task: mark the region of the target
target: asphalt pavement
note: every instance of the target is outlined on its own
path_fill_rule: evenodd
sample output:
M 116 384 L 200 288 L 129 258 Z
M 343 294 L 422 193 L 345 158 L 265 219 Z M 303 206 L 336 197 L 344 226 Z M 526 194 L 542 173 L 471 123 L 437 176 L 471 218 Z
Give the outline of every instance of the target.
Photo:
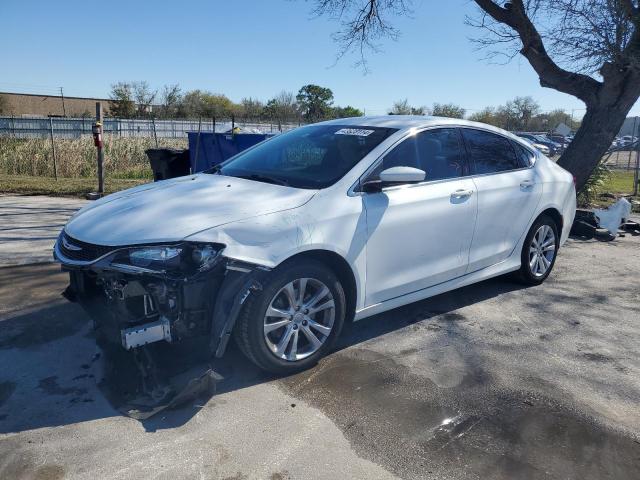
M 311 370 L 286 378 L 274 378 L 255 369 L 233 346 L 215 367 L 223 376 L 217 394 L 141 422 L 121 415 L 110 403 L 98 385 L 105 365 L 91 333 L 90 321 L 80 308 L 59 296 L 68 281 L 55 263 L 0 267 L 0 479 L 162 478 L 251 479 L 351 478 L 517 479 L 636 479 L 640 470 L 640 362 L 637 344 L 640 337 L 640 237 L 628 235 L 610 242 L 572 240 L 562 249 L 551 277 L 540 287 L 525 288 L 505 278 L 490 280 L 348 325 L 335 351 Z

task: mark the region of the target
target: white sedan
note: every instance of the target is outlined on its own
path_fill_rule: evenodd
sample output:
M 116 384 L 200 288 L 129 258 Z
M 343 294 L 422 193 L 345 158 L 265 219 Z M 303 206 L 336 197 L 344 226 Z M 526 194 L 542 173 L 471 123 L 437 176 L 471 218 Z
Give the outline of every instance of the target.
M 195 337 L 207 337 L 213 355 L 221 356 L 232 336 L 249 359 L 270 372 L 287 373 L 311 366 L 331 349 L 346 320 L 357 320 L 460 287 L 510 272 L 529 285 L 541 284 L 552 271 L 558 250 L 568 237 L 577 202 L 572 176 L 518 137 L 488 125 L 434 117 L 386 116 L 342 119 L 301 127 L 252 147 L 209 171 L 138 187 L 108 196 L 82 209 L 65 226 L 54 249 L 54 256 L 70 273 L 71 283 L 66 295 L 89 309 L 103 337 L 128 349 L 143 348 L 148 342 L 179 342 Z

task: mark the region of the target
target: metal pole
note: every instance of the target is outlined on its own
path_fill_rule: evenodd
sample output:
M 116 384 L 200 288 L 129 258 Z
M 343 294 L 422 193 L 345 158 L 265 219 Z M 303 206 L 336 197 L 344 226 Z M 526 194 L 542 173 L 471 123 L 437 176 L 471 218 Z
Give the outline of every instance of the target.
M 53 165 L 54 177 L 56 181 L 57 179 L 57 166 L 56 153 L 54 140 L 53 131 L 53 121 L 52 117 L 49 117 L 50 135 L 52 151 L 53 161 Z
M 194 158 L 194 166 L 193 170 L 195 170 L 191 173 L 194 173 L 198 166 L 197 162 L 198 162 L 199 149 L 200 145 L 201 127 L 202 121 L 202 117 L 199 117 L 198 128 L 197 138 L 196 143 L 196 148 Z
M 636 163 L 634 173 L 634 179 L 633 196 L 637 196 L 638 194 L 638 189 L 640 181 L 639 174 L 640 176 L 640 142 L 637 143 L 636 159 Z
M 158 142 L 156 128 L 155 119 L 156 118 L 152 117 L 152 124 L 155 143 L 156 148 L 158 148 Z
M 636 139 L 636 164 L 634 174 L 634 180 L 633 195 L 636 196 L 638 195 L 638 191 L 640 179 L 640 137 L 640 133 L 635 128 L 636 122 L 637 124 L 638 117 L 636 117 L 634 122 L 634 130 L 632 134 L 632 140 L 634 135 Z
M 62 100 L 63 116 L 66 117 L 66 113 L 65 102 L 63 91 L 63 87 L 60 87 L 61 99 Z
M 104 192 L 104 151 L 102 141 L 97 144 L 97 163 L 98 185 L 98 194 L 102 195 Z M 102 125 L 103 123 L 103 111 L 101 102 L 96 102 L 96 122 L 101 139 L 102 139 L 103 129 Z
M 633 139 L 636 134 L 636 128 L 638 117 L 634 117 L 634 119 L 631 137 L 631 146 L 633 145 Z M 632 148 L 629 149 L 628 161 L 627 170 L 630 170 L 631 166 L 632 156 L 633 151 Z

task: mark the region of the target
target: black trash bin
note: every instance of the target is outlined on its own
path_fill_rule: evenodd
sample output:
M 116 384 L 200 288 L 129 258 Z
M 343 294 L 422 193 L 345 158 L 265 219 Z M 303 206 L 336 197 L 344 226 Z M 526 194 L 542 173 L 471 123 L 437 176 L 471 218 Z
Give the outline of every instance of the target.
M 189 149 L 184 150 L 163 148 L 164 149 L 148 149 L 145 152 L 149 159 L 155 181 L 164 180 L 190 174 L 190 170 Z

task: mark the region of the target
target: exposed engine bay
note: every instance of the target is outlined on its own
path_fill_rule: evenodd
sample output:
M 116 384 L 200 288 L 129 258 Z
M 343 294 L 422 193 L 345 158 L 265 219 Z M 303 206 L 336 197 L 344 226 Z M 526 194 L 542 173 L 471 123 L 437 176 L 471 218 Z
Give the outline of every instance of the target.
M 211 368 L 211 361 L 223 355 L 231 335 L 236 318 L 247 296 L 261 289 L 261 277 L 268 272 L 268 268 L 228 259 L 222 255 L 223 245 L 187 243 L 109 248 L 86 244 L 70 237 L 62 231 L 54 249 L 54 256 L 70 274 L 70 285 L 63 294 L 67 299 L 79 303 L 93 319 L 97 343 L 104 351 L 108 366 L 118 364 L 118 369 L 133 368 L 139 375 L 135 399 L 130 399 L 122 410 L 137 418 L 144 418 L 160 410 L 198 394 L 202 390 L 212 390 L 218 377 Z M 186 386 L 177 386 L 162 369 L 158 355 L 176 357 L 171 359 L 171 374 L 194 370 L 194 377 L 182 379 Z M 159 354 L 158 342 L 189 345 L 174 354 L 165 349 Z M 133 367 L 126 367 L 127 358 Z M 183 364 L 182 372 L 176 364 Z M 199 368 L 194 368 L 195 363 L 200 363 Z

